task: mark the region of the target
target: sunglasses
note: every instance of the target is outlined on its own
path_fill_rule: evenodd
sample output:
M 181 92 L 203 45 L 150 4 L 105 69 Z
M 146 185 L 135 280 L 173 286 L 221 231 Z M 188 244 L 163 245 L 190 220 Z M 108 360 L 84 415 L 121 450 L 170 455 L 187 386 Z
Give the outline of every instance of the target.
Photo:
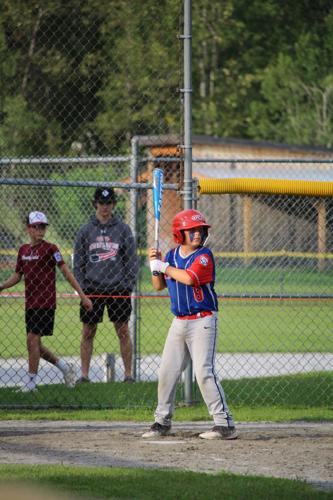
M 39 229 L 44 230 L 48 227 L 47 226 L 46 224 L 37 224 L 33 225 L 33 224 L 28 226 L 31 228 L 35 229 Z

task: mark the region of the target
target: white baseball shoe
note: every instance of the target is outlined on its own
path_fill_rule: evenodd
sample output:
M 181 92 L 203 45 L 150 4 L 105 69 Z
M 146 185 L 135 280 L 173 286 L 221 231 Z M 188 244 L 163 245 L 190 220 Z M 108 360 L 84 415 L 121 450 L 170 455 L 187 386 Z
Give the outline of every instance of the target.
M 210 440 L 218 439 L 227 440 L 237 439 L 238 436 L 236 430 L 234 426 L 229 427 L 225 426 L 214 426 L 211 430 L 200 434 L 199 435 L 200 438 Z
M 142 436 L 144 438 L 149 438 L 160 437 L 170 435 L 171 427 L 172 426 L 168 426 L 162 425 L 157 422 L 155 422 L 151 427 L 149 431 L 145 432 Z
M 20 387 L 16 390 L 16 392 L 25 393 L 36 392 L 38 391 L 38 387 L 34 384 L 34 385 L 29 383 L 25 385 Z
M 72 363 L 68 363 L 68 368 L 66 372 L 64 374 L 64 380 L 67 387 L 69 387 L 73 388 L 75 385 L 76 376 L 75 369 L 74 365 Z

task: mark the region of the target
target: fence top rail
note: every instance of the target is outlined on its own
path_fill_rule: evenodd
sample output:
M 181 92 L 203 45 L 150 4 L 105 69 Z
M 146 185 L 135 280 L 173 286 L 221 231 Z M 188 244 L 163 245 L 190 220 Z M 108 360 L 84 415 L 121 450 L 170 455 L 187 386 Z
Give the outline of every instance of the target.
M 58 164 L 90 164 L 130 162 L 134 157 L 130 155 L 125 155 L 121 156 L 63 157 L 42 157 L 20 158 L 0 158 L 0 166 L 13 165 L 18 165 L 35 164 L 39 165 Z M 278 164 L 284 163 L 291 164 L 333 164 L 333 158 L 317 159 L 319 158 L 273 158 L 259 158 L 226 158 L 198 157 L 193 156 L 192 163 L 211 163 L 240 164 L 265 164 L 263 163 Z M 141 163 L 148 162 L 179 162 L 183 161 L 182 157 L 166 156 L 160 156 L 156 157 L 148 156 L 137 156 L 137 161 Z
M 133 156 L 127 155 L 122 156 L 105 156 L 83 157 L 42 157 L 20 158 L 0 158 L 0 166 L 23 165 L 39 165 L 62 164 L 69 165 L 73 164 L 86 165 L 91 165 L 105 163 L 105 164 L 114 163 L 127 163 L 133 160 Z M 137 156 L 136 158 L 138 162 L 142 163 L 151 162 L 179 162 L 183 160 L 178 157 L 163 157 Z
M 136 183 L 114 182 L 104 182 L 82 181 L 75 181 L 53 180 L 48 179 L 20 178 L 0 178 L 0 185 L 14 185 L 43 186 L 50 187 L 54 186 L 61 187 L 108 187 L 119 188 L 128 190 L 133 189 L 152 189 L 153 185 L 152 183 Z M 162 189 L 169 190 L 178 190 L 179 188 L 178 184 L 164 184 Z
M 128 162 L 131 160 L 131 156 L 98 156 L 94 157 L 42 157 L 20 158 L 0 158 L 0 165 L 8 165 L 43 164 L 91 164 L 119 162 Z

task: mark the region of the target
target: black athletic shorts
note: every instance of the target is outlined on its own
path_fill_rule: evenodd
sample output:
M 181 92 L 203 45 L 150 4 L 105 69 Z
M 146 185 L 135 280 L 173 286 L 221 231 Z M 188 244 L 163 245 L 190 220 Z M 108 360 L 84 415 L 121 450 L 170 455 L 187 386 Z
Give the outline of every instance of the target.
M 131 292 L 125 291 L 121 293 L 117 292 L 106 293 L 104 292 L 98 292 L 89 290 L 84 292 L 88 295 L 124 295 L 124 298 L 120 297 L 119 298 L 107 297 L 100 298 L 98 297 L 90 297 L 93 304 L 93 309 L 90 311 L 85 310 L 81 303 L 80 310 L 80 321 L 86 324 L 93 325 L 103 322 L 103 317 L 105 306 L 107 309 L 109 318 L 111 322 L 128 322 L 132 311 L 131 302 L 131 297 L 130 299 Z
M 25 313 L 26 330 L 27 334 L 30 333 L 38 334 L 42 336 L 49 336 L 53 335 L 54 322 L 55 314 L 55 309 L 35 308 L 37 309 L 27 309 Z

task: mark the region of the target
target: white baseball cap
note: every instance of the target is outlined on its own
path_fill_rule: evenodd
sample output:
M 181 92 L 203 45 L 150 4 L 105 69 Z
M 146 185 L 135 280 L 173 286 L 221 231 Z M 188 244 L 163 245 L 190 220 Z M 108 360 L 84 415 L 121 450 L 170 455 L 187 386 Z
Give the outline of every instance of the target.
M 28 217 L 28 221 L 29 225 L 44 224 L 48 225 L 48 221 L 46 215 L 43 213 L 38 211 L 34 211 L 30 213 Z

